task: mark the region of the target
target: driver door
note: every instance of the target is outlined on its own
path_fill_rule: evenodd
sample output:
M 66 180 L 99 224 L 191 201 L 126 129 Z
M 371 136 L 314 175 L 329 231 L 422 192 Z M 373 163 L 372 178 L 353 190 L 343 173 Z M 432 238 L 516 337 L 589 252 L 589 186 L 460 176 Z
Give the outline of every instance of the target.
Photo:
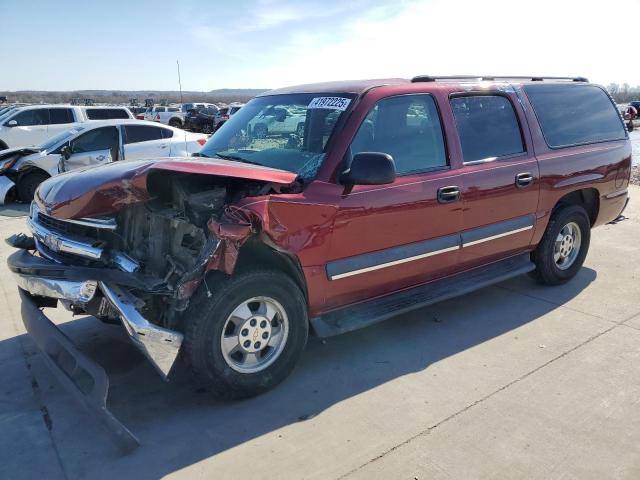
M 444 134 L 434 96 L 427 94 L 414 94 L 389 97 L 379 100 L 364 120 L 350 147 L 351 155 L 361 152 L 379 152 L 391 155 L 395 163 L 397 177 L 391 185 L 357 185 L 342 195 L 339 202 L 326 271 L 328 279 L 327 308 L 348 304 L 396 291 L 450 274 L 457 269 L 462 213 L 459 192 L 449 192 L 453 181 L 444 139 Z
M 5 135 L 7 143 L 9 147 L 35 146 L 46 140 L 49 121 L 49 110 L 45 108 L 38 108 L 21 111 L 5 122 L 4 126 L 9 128 Z
M 117 127 L 101 127 L 89 131 L 79 136 L 70 142 L 69 156 L 61 156 L 59 171 L 63 172 L 79 168 L 104 164 L 117 160 L 119 157 L 120 146 L 119 139 L 119 133 Z

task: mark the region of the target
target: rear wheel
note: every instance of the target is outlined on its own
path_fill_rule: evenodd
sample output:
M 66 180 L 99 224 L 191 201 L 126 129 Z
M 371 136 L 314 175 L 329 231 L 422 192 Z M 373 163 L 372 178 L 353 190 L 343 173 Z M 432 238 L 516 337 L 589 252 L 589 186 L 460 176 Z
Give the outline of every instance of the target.
M 578 205 L 572 205 L 561 208 L 552 215 L 542 240 L 531 256 L 537 268 L 532 274 L 541 283 L 552 285 L 562 284 L 575 276 L 582 266 L 588 251 L 590 240 L 590 223 L 589 218 L 584 208 Z
M 19 180 L 16 186 L 16 190 L 18 199 L 25 202 L 29 202 L 33 200 L 35 192 L 39 185 L 44 181 L 49 178 L 49 175 L 43 172 L 34 171 L 23 175 Z
M 305 298 L 297 285 L 284 273 L 263 270 L 240 273 L 220 280 L 215 286 L 211 284 L 197 293 L 186 314 L 185 352 L 197 383 L 222 398 L 243 398 L 257 395 L 272 388 L 289 375 L 301 356 L 308 337 L 308 324 Z M 207 291 L 213 292 L 211 296 L 207 296 Z
M 176 128 L 182 128 L 182 123 L 179 119 L 175 118 L 171 118 L 169 122 L 169 125 Z

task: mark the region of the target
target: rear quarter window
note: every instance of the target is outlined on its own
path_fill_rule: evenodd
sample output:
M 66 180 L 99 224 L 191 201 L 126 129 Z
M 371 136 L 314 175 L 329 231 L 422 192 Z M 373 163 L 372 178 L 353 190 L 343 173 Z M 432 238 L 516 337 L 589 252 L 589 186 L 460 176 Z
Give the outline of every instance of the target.
M 627 135 L 617 109 L 608 96 L 601 88 L 593 85 L 526 85 L 524 89 L 533 108 L 548 146 L 552 148 L 558 148 L 607 141 L 624 139 Z
M 87 109 L 86 112 L 87 118 L 90 120 L 97 120 L 120 119 L 128 119 L 129 115 L 127 114 L 126 110 L 117 108 L 112 108 L 108 109 L 104 108 L 96 108 L 94 109 Z

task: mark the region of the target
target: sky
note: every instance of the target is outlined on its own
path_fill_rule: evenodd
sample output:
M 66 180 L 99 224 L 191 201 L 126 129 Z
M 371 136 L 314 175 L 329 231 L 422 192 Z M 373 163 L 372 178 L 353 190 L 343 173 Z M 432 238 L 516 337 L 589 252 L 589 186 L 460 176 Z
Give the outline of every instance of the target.
M 640 0 L 537 0 L 533 1 L 481 0 L 391 0 L 385 1 L 363 0 L 136 0 L 85 1 L 65 0 L 0 0 L 0 90 L 178 90 L 176 60 L 180 61 L 183 91 L 206 91 L 219 88 L 268 88 L 330 80 L 458 74 L 584 76 L 597 83 L 619 82 L 640 85 L 638 20 L 640 16 Z

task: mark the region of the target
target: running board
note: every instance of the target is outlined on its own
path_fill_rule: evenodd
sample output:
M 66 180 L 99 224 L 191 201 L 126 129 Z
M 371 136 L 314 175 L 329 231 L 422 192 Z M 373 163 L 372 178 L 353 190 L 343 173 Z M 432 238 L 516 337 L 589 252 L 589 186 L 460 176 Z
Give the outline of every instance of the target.
M 311 319 L 312 326 L 317 336 L 322 337 L 328 337 L 356 330 L 382 321 L 409 311 L 468 293 L 473 291 L 534 270 L 535 266 L 530 259 L 530 255 L 526 253 L 449 277 L 380 297 L 340 309 Z

